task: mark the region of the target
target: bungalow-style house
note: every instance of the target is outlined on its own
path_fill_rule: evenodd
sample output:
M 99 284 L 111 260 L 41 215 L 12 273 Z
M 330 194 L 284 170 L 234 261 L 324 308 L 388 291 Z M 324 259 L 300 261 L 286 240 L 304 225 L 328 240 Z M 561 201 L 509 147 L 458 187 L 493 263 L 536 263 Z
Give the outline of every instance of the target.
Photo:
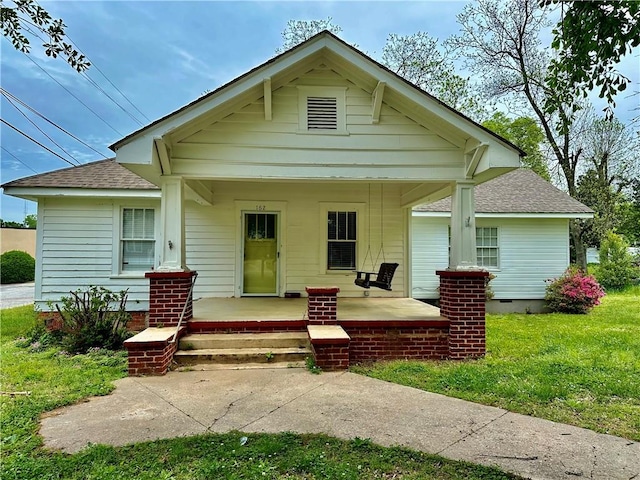
M 493 312 L 538 312 L 543 310 L 546 280 L 560 276 L 569 265 L 569 220 L 576 218 L 593 218 L 593 210 L 553 186 L 529 169 L 517 169 L 475 187 L 477 264 L 496 276 L 490 283 L 494 298 L 487 301 L 486 310 Z M 435 271 L 448 267 L 449 257 L 451 197 L 413 208 L 412 235 L 412 283 L 413 297 L 431 302 L 439 297 L 439 280 Z
M 475 186 L 519 167 L 522 152 L 509 142 L 480 126 L 326 31 L 111 145 L 117 164 L 104 161 L 45 176 L 7 183 L 4 193 L 38 200 L 38 253 L 36 299 L 38 306 L 79 287 L 100 284 L 114 290 L 130 288 L 129 308 L 146 312 L 145 330 L 128 343 L 131 374 L 164 373 L 175 353 L 177 336 L 199 332 L 251 332 L 305 330 L 317 362 L 327 368 L 343 368 L 350 361 L 380 358 L 465 358 L 484 354 L 484 283 L 488 273 L 476 265 Z M 412 299 L 411 244 L 412 207 L 448 197 L 452 195 L 450 260 L 440 275 L 440 311 Z M 371 281 L 386 263 L 380 284 L 391 289 L 354 285 L 355 270 L 373 270 Z M 299 302 L 309 302 L 297 318 L 268 317 Z M 110 184 L 113 169 L 124 167 L 135 174 L 124 183 Z M 50 175 L 73 177 L 58 183 Z M 368 265 L 371 256 L 385 260 Z M 226 311 L 229 318 L 213 319 Z

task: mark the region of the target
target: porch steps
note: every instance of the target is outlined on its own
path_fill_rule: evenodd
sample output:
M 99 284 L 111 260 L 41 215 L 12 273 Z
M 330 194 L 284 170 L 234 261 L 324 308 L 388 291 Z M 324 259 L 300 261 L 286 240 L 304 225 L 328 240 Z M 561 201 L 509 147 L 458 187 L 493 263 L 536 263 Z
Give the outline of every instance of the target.
M 311 355 L 309 340 L 306 332 L 278 332 L 274 333 L 245 333 L 211 334 L 189 334 L 180 339 L 178 351 L 174 354 L 174 359 L 179 367 L 197 367 L 202 369 L 219 368 L 248 368 L 303 367 L 305 358 Z

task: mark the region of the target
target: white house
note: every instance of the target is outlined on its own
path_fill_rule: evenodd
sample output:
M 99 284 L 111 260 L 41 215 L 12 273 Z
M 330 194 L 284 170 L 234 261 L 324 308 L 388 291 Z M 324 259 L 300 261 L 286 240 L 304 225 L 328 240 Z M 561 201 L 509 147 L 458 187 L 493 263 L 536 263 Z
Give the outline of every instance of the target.
M 393 280 L 393 292 L 371 291 L 372 295 L 411 297 L 411 257 L 409 247 L 412 206 L 453 194 L 461 200 L 453 218 L 451 267 L 475 265 L 475 230 L 464 226 L 474 218 L 473 186 L 518 167 L 520 151 L 511 144 L 466 118 L 325 31 L 302 44 L 112 145 L 118 163 L 137 174 L 116 185 L 112 166 L 98 163 L 20 180 L 4 185 L 5 193 L 38 201 L 38 278 L 35 298 L 40 307 L 74 287 L 98 283 L 117 289 L 127 287 L 140 310 L 148 308 L 146 271 L 198 270 L 196 296 L 219 297 L 262 295 L 284 296 L 286 292 L 303 292 L 306 285 L 336 285 L 344 296 L 363 296 L 362 290 L 353 284 L 353 270 L 361 268 L 368 249 L 377 254 L 383 242 L 385 259 L 400 264 Z
M 569 220 L 576 218 L 593 218 L 593 211 L 546 181 L 530 170 L 518 169 L 475 187 L 477 264 L 489 270 L 496 278 L 490 281 L 495 298 L 487 303 L 487 310 L 496 312 L 527 311 L 535 312 L 542 310 L 546 284 L 545 280 L 560 276 L 569 264 Z M 439 298 L 439 280 L 434 271 L 447 267 L 449 260 L 449 238 L 451 199 L 447 198 L 436 202 L 416 207 L 413 212 L 412 251 L 413 297 L 430 301 Z
M 445 274 L 454 284 L 467 275 L 479 282 L 483 274 L 476 266 L 474 186 L 519 167 L 521 150 L 432 97 L 351 46 L 325 31 L 176 111 L 111 145 L 118 164 L 139 176 L 116 185 L 110 175 L 118 165 L 103 162 L 4 184 L 6 194 L 38 200 L 38 251 L 36 299 L 39 306 L 75 288 L 98 283 L 113 289 L 130 288 L 130 308 L 150 311 L 149 326 L 175 324 L 195 270 L 198 274 L 194 297 L 233 297 L 305 295 L 307 286 L 330 286 L 343 297 L 396 297 L 408 299 L 412 296 L 411 247 L 412 207 L 453 195 L 450 260 Z M 382 251 L 387 262 L 399 263 L 390 291 L 354 286 L 354 270 L 371 268 L 364 262 L 368 251 Z M 181 286 L 161 294 L 157 288 L 182 282 Z M 484 328 L 473 330 L 483 338 L 477 354 L 484 350 Z M 455 288 L 451 299 L 464 297 L 464 289 Z M 64 176 L 65 181 L 51 181 L 51 175 Z M 484 323 L 484 303 L 477 318 Z M 445 308 L 442 316 L 455 314 Z

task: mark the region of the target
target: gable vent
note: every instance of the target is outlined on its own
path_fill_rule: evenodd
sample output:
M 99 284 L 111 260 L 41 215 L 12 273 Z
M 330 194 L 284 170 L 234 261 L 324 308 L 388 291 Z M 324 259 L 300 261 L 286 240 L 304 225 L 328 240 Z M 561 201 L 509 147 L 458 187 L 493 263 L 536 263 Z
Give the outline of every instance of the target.
M 334 97 L 307 97 L 307 126 L 308 130 L 337 130 L 337 99 Z

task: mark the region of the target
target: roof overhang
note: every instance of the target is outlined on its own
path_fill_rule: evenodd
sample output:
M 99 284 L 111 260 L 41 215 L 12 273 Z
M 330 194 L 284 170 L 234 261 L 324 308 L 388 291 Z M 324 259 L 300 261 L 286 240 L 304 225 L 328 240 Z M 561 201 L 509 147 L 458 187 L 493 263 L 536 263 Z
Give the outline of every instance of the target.
M 83 198 L 145 198 L 150 199 L 157 198 L 161 198 L 161 194 L 160 190 L 144 189 L 95 189 L 73 188 L 33 187 L 4 187 L 4 193 L 8 195 L 29 200 L 36 201 L 40 198 L 56 197 Z
M 564 219 L 589 219 L 594 217 L 594 213 L 578 212 L 574 213 L 564 212 L 541 212 L 537 213 L 533 212 L 516 212 L 512 213 L 506 212 L 501 213 L 489 212 L 476 212 L 475 217 L 478 218 L 497 218 L 501 219 L 514 218 L 531 218 Z M 412 211 L 412 217 L 430 217 L 449 218 L 452 214 L 449 212 L 438 212 L 416 211 Z

